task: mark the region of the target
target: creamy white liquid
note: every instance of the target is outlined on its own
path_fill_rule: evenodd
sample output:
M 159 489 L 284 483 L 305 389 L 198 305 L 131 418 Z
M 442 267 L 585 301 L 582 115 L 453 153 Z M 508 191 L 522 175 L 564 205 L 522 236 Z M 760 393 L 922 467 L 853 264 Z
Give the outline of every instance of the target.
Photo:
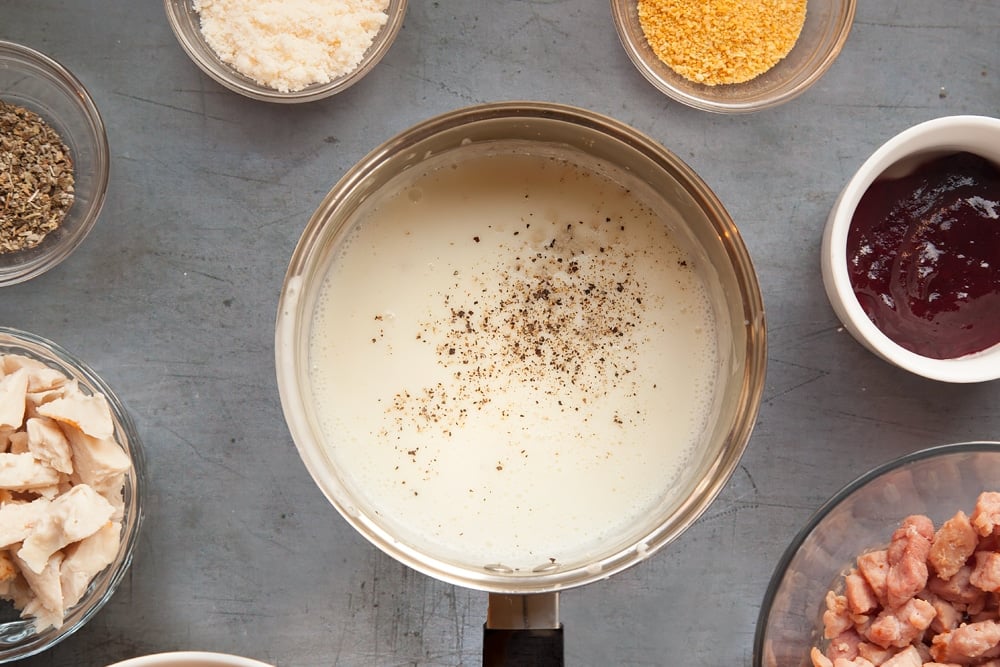
M 310 337 L 310 381 L 328 452 L 362 510 L 373 514 L 392 533 L 424 553 L 472 567 L 500 564 L 522 572 L 549 563 L 580 563 L 622 538 L 676 487 L 707 423 L 714 396 L 719 343 L 707 289 L 697 269 L 698 260 L 684 251 L 664 220 L 624 187 L 598 172 L 549 157 L 497 154 L 413 169 L 395 196 L 377 201 L 335 255 L 317 301 Z

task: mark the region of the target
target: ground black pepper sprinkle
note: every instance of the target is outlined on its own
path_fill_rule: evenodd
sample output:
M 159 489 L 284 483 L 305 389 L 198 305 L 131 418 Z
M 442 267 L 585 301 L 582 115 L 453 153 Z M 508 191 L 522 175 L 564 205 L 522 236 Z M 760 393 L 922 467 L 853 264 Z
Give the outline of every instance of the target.
M 634 274 L 630 252 L 610 253 L 608 246 L 588 253 L 575 239 L 575 230 L 572 224 L 529 256 L 518 257 L 498 275 L 465 276 L 456 273 L 451 291 L 443 295 L 443 319 L 421 323 L 422 331 L 417 337 L 430 343 L 434 337 L 439 363 L 449 369 L 456 382 L 450 392 L 442 385 L 424 388 L 420 396 L 405 392 L 395 395 L 392 408 L 400 431 L 408 425 L 421 430 L 454 424 L 462 426 L 470 409 L 484 409 L 491 401 L 494 387 L 514 383 L 534 386 L 543 377 L 553 384 L 544 393 L 563 392 L 571 388 L 584 403 L 605 394 L 636 372 L 637 348 L 643 343 L 631 333 L 647 311 L 641 295 L 649 288 Z M 625 425 L 625 419 L 616 416 L 615 424 Z M 577 406 L 564 406 L 562 410 L 575 410 Z
M 74 169 L 69 150 L 58 133 L 37 114 L 27 109 L 0 100 L 0 254 L 30 249 L 40 244 L 49 233 L 59 227 L 74 200 Z

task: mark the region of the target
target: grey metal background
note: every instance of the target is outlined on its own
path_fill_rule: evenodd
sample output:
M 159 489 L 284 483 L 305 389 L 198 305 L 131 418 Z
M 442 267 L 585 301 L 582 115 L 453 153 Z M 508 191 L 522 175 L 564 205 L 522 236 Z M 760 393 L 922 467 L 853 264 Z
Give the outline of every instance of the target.
M 65 64 L 88 86 L 108 125 L 112 162 L 109 196 L 98 226 L 69 260 L 40 278 L 0 291 L 0 322 L 53 339 L 89 362 L 125 399 L 145 443 L 150 470 L 148 519 L 131 575 L 105 609 L 75 636 L 24 666 L 96 666 L 151 652 L 192 649 L 232 652 L 287 667 L 330 665 L 478 665 L 486 596 L 428 579 L 381 555 L 344 523 L 315 487 L 295 451 L 280 412 L 273 365 L 273 320 L 285 266 L 310 214 L 340 175 L 377 144 L 431 115 L 478 102 L 530 99 L 570 103 L 610 115 L 649 134 L 688 162 L 718 194 L 740 227 L 761 279 L 769 326 L 769 372 L 759 422 L 739 470 L 707 513 L 671 547 L 629 571 L 562 595 L 568 665 L 749 665 L 757 613 L 775 562 L 806 518 L 835 490 L 865 470 L 914 448 L 972 439 L 1000 439 L 1000 382 L 958 387 L 913 377 L 874 358 L 841 329 L 822 291 L 818 255 L 822 225 L 837 192 L 877 145 L 914 123 L 959 112 L 1000 116 L 1000 3 L 996 0 L 863 0 L 842 56 L 811 91 L 782 107 L 748 116 L 718 116 L 680 106 L 656 91 L 635 70 L 618 41 L 607 2 L 597 0 L 474 2 L 412 0 L 400 38 L 372 74 L 339 96 L 305 105 L 279 106 L 247 100 L 217 85 L 197 69 L 177 44 L 157 0 L 0 0 L 0 37 L 39 49 Z

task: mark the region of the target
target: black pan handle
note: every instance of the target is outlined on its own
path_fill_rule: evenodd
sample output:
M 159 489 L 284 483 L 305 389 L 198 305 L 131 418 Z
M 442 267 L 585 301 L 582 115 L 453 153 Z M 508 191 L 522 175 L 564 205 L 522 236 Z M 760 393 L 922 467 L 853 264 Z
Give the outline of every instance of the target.
M 554 629 L 517 630 L 484 628 L 483 667 L 564 667 L 563 628 Z
M 483 667 L 564 667 L 563 629 L 558 616 L 558 592 L 544 594 L 518 595 L 490 594 L 486 622 L 484 626 Z

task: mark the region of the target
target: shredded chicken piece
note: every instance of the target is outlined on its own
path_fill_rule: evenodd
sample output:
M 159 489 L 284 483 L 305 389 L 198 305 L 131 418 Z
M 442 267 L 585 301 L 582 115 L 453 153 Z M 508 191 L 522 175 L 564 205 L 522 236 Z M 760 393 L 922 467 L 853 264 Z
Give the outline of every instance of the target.
M 60 570 L 60 581 L 64 605 L 68 608 L 77 603 L 82 597 L 93 578 L 115 560 L 120 544 L 121 524 L 117 522 L 108 522 L 97 532 L 67 548 Z
M 7 547 L 13 544 L 22 542 L 31 532 L 35 526 L 46 514 L 50 501 L 45 498 L 39 498 L 29 502 L 9 502 L 0 506 L 0 547 Z
M 78 392 L 48 402 L 38 407 L 38 413 L 61 423 L 67 424 L 91 437 L 100 439 L 111 438 L 114 433 L 114 425 L 109 406 L 107 400 L 101 394 L 89 395 Z
M 28 385 L 28 373 L 23 370 L 18 370 L 0 378 L 0 427 L 11 429 L 19 428 L 23 421 L 26 405 L 24 399 Z
M 30 394 L 55 389 L 61 387 L 71 380 L 58 370 L 49 367 L 42 362 L 22 355 L 12 354 L 0 355 L 0 375 L 16 373 L 19 369 L 27 372 L 28 378 L 27 394 Z
M 54 554 L 68 545 L 95 534 L 110 519 L 114 511 L 113 507 L 101 496 L 88 485 L 77 485 L 51 502 L 42 518 L 34 524 L 17 555 L 36 573 L 41 572 Z
M 37 571 L 26 563 L 15 552 L 13 556 L 14 561 L 41 605 L 46 609 L 52 612 L 62 612 L 64 608 L 59 572 L 63 556 L 60 552 L 54 553 L 44 564 L 42 568 Z
M 16 578 L 18 572 L 11 556 L 7 550 L 0 550 L 0 583 L 4 583 Z
M 67 431 L 67 436 L 74 453 L 74 474 L 78 482 L 97 488 L 103 485 L 110 479 L 120 476 L 130 469 L 131 463 L 128 454 L 111 438 L 100 439 L 89 436 L 75 429 Z
M 29 452 L 19 453 L 0 453 L 0 488 L 21 491 L 25 491 L 40 487 L 50 486 L 56 484 L 60 481 L 60 473 L 39 461 Z

